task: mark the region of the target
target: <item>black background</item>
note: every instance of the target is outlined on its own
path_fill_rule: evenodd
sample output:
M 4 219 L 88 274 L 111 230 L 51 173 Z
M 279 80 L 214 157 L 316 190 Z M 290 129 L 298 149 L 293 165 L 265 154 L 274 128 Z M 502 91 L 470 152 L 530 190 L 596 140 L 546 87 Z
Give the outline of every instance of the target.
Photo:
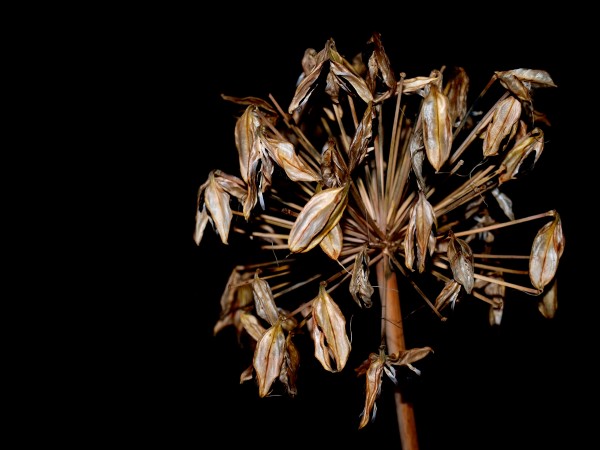
M 111 375 L 118 387 L 111 418 L 106 418 L 105 429 L 123 433 L 125 443 L 164 443 L 164 449 L 251 445 L 284 446 L 385 446 L 400 448 L 390 384 L 384 383 L 377 419 L 363 430 L 357 430 L 363 405 L 364 378 L 356 379 L 353 369 L 367 354 L 353 355 L 352 364 L 340 374 L 325 373 L 308 354 L 302 358 L 298 397 L 259 398 L 253 382 L 239 383 L 240 372 L 249 364 L 248 355 L 238 349 L 231 329 L 213 337 L 212 329 L 218 317 L 220 296 L 240 250 L 231 245 L 225 247 L 208 228 L 199 247 L 192 241 L 197 191 L 213 168 L 236 174 L 237 160 L 233 137 L 236 110 L 219 95 L 274 97 L 284 106 L 291 100 L 305 48 L 321 49 L 331 36 L 341 54 L 349 58 L 368 41 L 372 31 L 379 31 L 395 72 L 404 71 L 408 77 L 423 75 L 443 65 L 463 65 L 472 80 L 473 91 L 484 86 L 496 70 L 530 68 L 547 70 L 559 88 L 538 95 L 552 123 L 542 158 L 523 186 L 519 216 L 557 208 L 562 218 L 567 243 L 559 271 L 559 309 L 553 321 L 544 320 L 537 311 L 536 299 L 510 292 L 502 325 L 492 329 L 487 322 L 487 307 L 458 308 L 450 321 L 442 325 L 435 321 L 407 324 L 407 340 L 434 347 L 435 353 L 420 363 L 421 377 L 402 371 L 402 379 L 414 400 L 421 450 L 448 448 L 559 448 L 566 438 L 575 439 L 582 434 L 578 420 L 582 410 L 573 406 L 585 400 L 583 357 L 584 327 L 574 327 L 589 297 L 580 285 L 580 260 L 584 238 L 576 199 L 582 190 L 577 178 L 580 162 L 574 155 L 571 95 L 576 91 L 566 65 L 566 50 L 553 41 L 533 40 L 529 34 L 495 33 L 480 22 L 475 27 L 419 28 L 409 33 L 402 27 L 318 25 L 309 21 L 300 26 L 260 19 L 230 22 L 223 16 L 197 23 L 181 17 L 153 21 L 127 37 L 118 56 L 124 67 L 137 67 L 132 76 L 125 75 L 131 94 L 124 107 L 133 114 L 141 113 L 145 147 L 137 150 L 153 163 L 143 170 L 153 189 L 140 185 L 135 197 L 153 205 L 139 216 L 140 246 L 161 262 L 138 279 L 143 289 L 132 293 L 140 310 L 126 344 L 123 364 L 133 372 Z M 148 236 L 147 226 L 160 236 Z

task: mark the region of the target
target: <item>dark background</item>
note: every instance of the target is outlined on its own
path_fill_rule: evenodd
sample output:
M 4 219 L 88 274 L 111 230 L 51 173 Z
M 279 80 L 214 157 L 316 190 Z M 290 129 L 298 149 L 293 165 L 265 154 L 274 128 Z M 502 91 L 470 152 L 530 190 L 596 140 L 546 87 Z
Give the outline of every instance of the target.
M 501 36 L 480 24 L 475 28 L 433 30 L 426 27 L 410 34 L 399 27 L 305 25 L 299 28 L 283 23 L 219 20 L 216 29 L 182 20 L 152 22 L 129 38 L 120 53 L 124 66 L 143 65 L 130 80 L 133 110 L 143 112 L 151 168 L 145 175 L 153 181 L 151 194 L 140 185 L 137 198 L 152 195 L 153 207 L 140 220 L 168 238 L 153 243 L 153 236 L 143 238 L 147 254 L 162 251 L 160 265 L 138 279 L 144 286 L 135 336 L 127 342 L 127 366 L 137 367 L 134 375 L 119 384 L 119 399 L 107 428 L 125 432 L 125 442 L 164 442 L 165 449 L 248 445 L 287 446 L 400 446 L 390 384 L 384 383 L 375 422 L 358 431 L 359 415 L 363 407 L 364 378 L 356 379 L 353 369 L 367 354 L 354 355 L 342 374 L 326 374 L 308 353 L 303 356 L 297 398 L 275 397 L 260 399 L 253 381 L 240 385 L 238 378 L 249 362 L 247 355 L 238 349 L 232 329 L 213 336 L 212 329 L 219 316 L 219 298 L 241 249 L 224 245 L 208 227 L 200 247 L 192 241 L 197 191 L 213 168 L 237 174 L 237 158 L 233 137 L 236 109 L 219 95 L 267 97 L 271 93 L 283 106 L 291 101 L 305 48 L 322 49 L 328 37 L 334 39 L 341 54 L 349 58 L 366 43 L 373 31 L 379 31 L 395 72 L 404 71 L 408 77 L 423 75 L 443 65 L 462 65 L 472 79 L 472 92 L 482 88 L 496 70 L 527 68 L 547 70 L 559 88 L 537 93 L 533 103 L 548 115 L 552 123 L 541 160 L 523 185 L 522 196 L 517 200 L 520 216 L 555 209 L 560 212 L 567 244 L 559 269 L 559 309 L 553 321 L 542 319 L 533 298 L 509 291 L 502 326 L 492 329 L 487 322 L 487 307 L 459 307 L 447 323 L 407 321 L 407 339 L 433 347 L 435 352 L 420 363 L 421 377 L 403 370 L 400 377 L 414 401 L 421 449 L 460 448 L 563 448 L 559 443 L 582 436 L 579 405 L 588 393 L 582 348 L 589 329 L 574 325 L 586 311 L 582 302 L 591 300 L 581 284 L 580 260 L 584 243 L 578 198 L 582 190 L 578 178 L 581 162 L 574 156 L 572 100 L 575 87 L 566 64 L 567 51 L 549 38 L 532 40 L 531 35 L 506 33 Z M 165 240 L 167 248 L 157 249 Z

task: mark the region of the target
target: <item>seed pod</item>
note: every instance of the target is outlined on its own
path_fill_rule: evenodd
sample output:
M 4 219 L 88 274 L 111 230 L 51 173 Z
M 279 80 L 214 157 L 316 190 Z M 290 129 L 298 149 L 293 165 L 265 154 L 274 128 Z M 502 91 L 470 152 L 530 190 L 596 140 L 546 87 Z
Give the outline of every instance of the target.
M 325 189 L 318 192 L 308 201 L 298 216 L 289 234 L 288 243 L 289 248 L 292 253 L 306 252 L 318 245 L 325 236 L 338 224 L 347 205 L 348 201 L 348 193 L 349 185 L 340 187 Z

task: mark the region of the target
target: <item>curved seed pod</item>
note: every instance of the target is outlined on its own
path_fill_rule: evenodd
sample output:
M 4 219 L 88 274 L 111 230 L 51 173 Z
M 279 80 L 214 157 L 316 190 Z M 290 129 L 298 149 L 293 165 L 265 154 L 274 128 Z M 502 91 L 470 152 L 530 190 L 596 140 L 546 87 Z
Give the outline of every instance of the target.
M 312 335 L 315 347 L 315 356 L 321 363 L 325 369 L 331 372 L 338 372 L 343 369 L 348 359 L 351 348 L 351 345 L 345 329 L 346 321 L 339 307 L 325 289 L 325 283 L 321 283 L 319 290 L 319 295 L 313 301 L 313 307 L 312 314 L 313 324 Z
M 349 185 L 340 187 L 324 189 L 316 193 L 306 204 L 296 219 L 289 234 L 288 243 L 289 248 L 292 253 L 306 252 L 318 245 L 325 236 L 338 224 L 347 205 L 348 201 L 348 193 Z
M 558 267 L 559 260 L 564 250 L 565 242 L 560 217 L 558 213 L 553 211 L 554 219 L 543 226 L 538 232 L 533 242 L 529 263 L 529 274 L 532 285 L 541 291 L 553 279 Z

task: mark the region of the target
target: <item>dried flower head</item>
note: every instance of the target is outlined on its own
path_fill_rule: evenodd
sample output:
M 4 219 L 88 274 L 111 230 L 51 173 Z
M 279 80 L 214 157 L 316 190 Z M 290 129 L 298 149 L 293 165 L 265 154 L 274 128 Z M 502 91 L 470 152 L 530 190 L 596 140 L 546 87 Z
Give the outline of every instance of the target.
M 301 62 L 302 71 L 287 109 L 273 99 L 222 97 L 240 108 L 234 131 L 239 163 L 238 176 L 213 170 L 199 190 L 194 240 L 199 245 L 209 223 L 225 245 L 232 230 L 263 243 L 255 264 L 236 265 L 221 299 L 221 313 L 213 332 L 231 326 L 254 341 L 252 365 L 240 375 L 241 381 L 256 379 L 260 397 L 279 389 L 296 396 L 296 379 L 301 355 L 293 341 L 312 338 L 315 357 L 328 372 L 341 372 L 347 363 L 352 349 L 346 314 L 377 306 L 381 308 L 381 346 L 365 357 L 356 373 L 366 376 L 366 397 L 361 428 L 374 416 L 383 373 L 395 380 L 394 365 L 404 365 L 418 373 L 415 364 L 434 350 L 429 347 L 406 349 L 401 325 L 402 317 L 398 277 L 417 293 L 432 316 L 445 321 L 448 309 L 468 297 L 489 304 L 491 326 L 500 326 L 504 307 L 508 308 L 507 291 L 518 290 L 539 298 L 539 309 L 545 318 L 553 318 L 557 305 L 555 278 L 565 243 L 558 211 L 552 210 L 521 218 L 514 214 L 513 201 L 504 191 L 505 185 L 521 178 L 535 166 L 544 148 L 545 116 L 534 108 L 534 91 L 556 87 L 548 72 L 522 68 L 495 72 L 474 105 L 468 105 L 470 78 L 464 69 L 443 67 L 413 78 L 394 72 L 378 32 L 367 42 L 369 50 L 349 61 L 339 53 L 332 38 L 319 50 L 307 49 Z M 541 221 L 541 228 L 521 255 L 507 254 L 497 247 L 499 233 L 531 221 Z M 486 99 L 490 105 L 486 112 L 477 109 Z

